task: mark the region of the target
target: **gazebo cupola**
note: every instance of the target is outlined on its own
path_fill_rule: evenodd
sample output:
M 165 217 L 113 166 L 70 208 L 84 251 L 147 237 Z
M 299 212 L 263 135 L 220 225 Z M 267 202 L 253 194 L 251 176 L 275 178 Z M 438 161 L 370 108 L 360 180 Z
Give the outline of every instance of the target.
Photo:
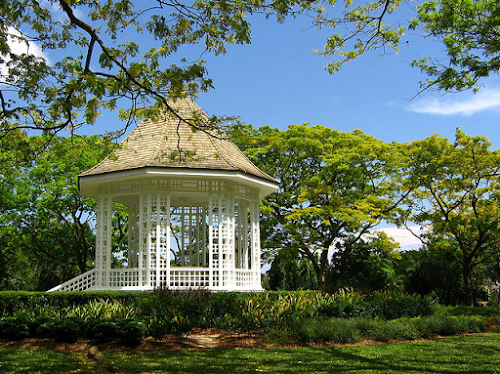
M 204 288 L 211 290 L 229 290 L 254 291 L 261 290 L 261 281 L 259 219 L 259 200 L 278 189 L 278 182 L 257 168 L 226 135 L 211 130 L 195 130 L 188 124 L 209 119 L 189 97 L 170 103 L 177 115 L 170 113 L 161 118 L 142 122 L 128 135 L 115 152 L 97 165 L 79 176 L 80 193 L 97 199 L 95 268 L 51 290 L 148 290 L 161 286 L 173 289 Z M 113 214 L 117 211 L 123 211 L 128 218 L 127 227 L 128 246 L 122 255 L 124 266 L 117 268 L 113 266 L 112 235 Z

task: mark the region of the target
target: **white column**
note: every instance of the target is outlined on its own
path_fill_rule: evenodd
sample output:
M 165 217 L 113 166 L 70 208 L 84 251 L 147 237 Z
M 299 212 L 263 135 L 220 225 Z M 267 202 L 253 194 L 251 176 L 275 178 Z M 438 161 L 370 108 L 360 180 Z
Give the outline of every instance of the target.
M 256 289 L 261 289 L 261 267 L 260 262 L 261 258 L 260 235 L 260 228 L 259 221 L 260 223 L 259 208 L 259 202 L 257 201 L 252 203 L 251 210 L 251 227 L 252 237 L 251 256 L 252 260 L 250 265 L 252 270 L 253 276 L 253 284 L 252 286 Z
M 215 259 L 214 257 L 216 252 L 215 248 L 214 215 L 215 204 L 214 203 L 214 195 L 210 194 L 208 198 L 209 202 L 208 207 L 208 219 L 209 235 L 208 239 L 209 261 L 208 265 L 209 267 L 209 289 L 213 289 L 215 285 L 214 279 L 214 275 Z
M 155 287 L 160 287 L 161 265 L 161 249 L 162 237 L 161 223 L 162 205 L 162 198 L 159 193 L 156 198 L 156 235 L 155 262 L 154 266 L 156 269 L 155 274 L 155 278 L 154 283 Z
M 97 282 L 97 286 L 100 288 L 109 288 L 109 276 L 111 264 L 111 247 L 112 241 L 111 237 L 112 229 L 112 197 L 105 195 L 100 195 L 97 202 L 96 221 L 96 244 L 95 263 Z
M 167 260 L 166 267 L 166 277 L 165 286 L 170 288 L 171 278 L 170 272 L 171 270 L 170 258 L 171 256 L 171 227 L 170 223 L 171 215 L 171 207 L 170 194 L 167 194 L 166 201 L 166 220 L 164 224 L 166 227 L 166 262 Z
M 219 194 L 219 212 L 220 216 L 219 227 L 219 243 L 220 253 L 219 258 L 221 274 L 222 276 L 224 289 L 230 290 L 235 288 L 235 252 L 235 235 L 234 212 L 234 200 L 232 195 L 226 194 Z

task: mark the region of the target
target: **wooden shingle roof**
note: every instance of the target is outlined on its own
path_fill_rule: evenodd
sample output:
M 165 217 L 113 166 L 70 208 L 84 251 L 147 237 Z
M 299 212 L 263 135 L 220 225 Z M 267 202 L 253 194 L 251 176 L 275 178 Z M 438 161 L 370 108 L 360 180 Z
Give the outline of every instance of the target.
M 177 116 L 171 113 L 166 114 L 162 117 L 142 122 L 121 142 L 120 147 L 96 166 L 81 174 L 80 177 L 84 177 L 143 168 L 178 168 L 233 171 L 243 172 L 271 182 L 278 183 L 275 179 L 265 173 L 255 166 L 231 140 L 223 133 L 213 130 L 195 130 L 188 123 L 201 122 L 208 122 L 208 117 L 190 97 L 169 103 L 176 112 Z

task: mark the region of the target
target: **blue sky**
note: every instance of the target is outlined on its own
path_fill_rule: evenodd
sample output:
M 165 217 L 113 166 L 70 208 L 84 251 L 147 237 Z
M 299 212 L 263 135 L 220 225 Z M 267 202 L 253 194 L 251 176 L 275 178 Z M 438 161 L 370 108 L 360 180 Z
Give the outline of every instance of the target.
M 252 44 L 231 46 L 225 56 L 204 56 L 210 74 L 214 81 L 215 90 L 201 95 L 196 102 L 209 114 L 238 115 L 243 122 L 259 127 L 264 125 L 284 129 L 290 124 L 308 123 L 330 127 L 347 133 L 357 128 L 370 135 L 388 142 L 406 142 L 427 137 L 438 133 L 453 140 L 457 126 L 468 134 L 488 137 L 496 150 L 500 147 L 498 124 L 500 109 L 500 82 L 495 77 L 485 81 L 486 86 L 478 92 L 450 93 L 427 91 L 415 97 L 420 89 L 418 82 L 426 78 L 419 70 L 410 66 L 412 60 L 430 55 L 438 56 L 443 54 L 441 45 L 410 32 L 406 38 L 410 43 L 403 46 L 397 55 L 391 50 L 371 52 L 344 66 L 335 76 L 324 70 L 329 60 L 312 53 L 312 49 L 321 49 L 329 31 L 318 31 L 302 19 L 279 24 L 271 20 L 258 19 L 253 23 Z M 411 14 L 411 5 L 405 5 L 404 13 Z
M 230 45 L 226 55 L 213 56 L 209 54 L 201 55 L 203 46 L 181 48 L 179 56 L 194 61 L 201 57 L 207 61 L 208 72 L 214 83 L 215 89 L 201 95 L 196 101 L 207 114 L 239 116 L 242 121 L 255 127 L 268 126 L 284 129 L 291 124 L 307 123 L 326 126 L 346 133 L 358 129 L 387 142 L 406 142 L 427 137 L 437 133 L 453 140 L 457 126 L 468 134 L 488 137 L 496 150 L 500 147 L 500 137 L 497 129 L 500 110 L 500 80 L 496 77 L 485 81 L 485 87 L 475 94 L 470 91 L 458 94 L 427 91 L 415 96 L 421 90 L 418 82 L 426 78 L 419 70 L 410 66 L 412 60 L 428 56 L 443 57 L 443 46 L 429 38 L 422 38 L 419 31 L 411 31 L 402 39 L 405 43 L 396 55 L 392 50 L 370 52 L 347 64 L 334 76 L 324 70 L 330 60 L 314 54 L 313 50 L 321 49 L 333 30 L 318 30 L 311 26 L 311 19 L 303 16 L 287 20 L 283 25 L 259 15 L 250 18 L 252 26 L 252 43 L 247 45 Z M 102 133 L 120 128 L 122 124 L 114 113 L 106 113 L 94 126 L 84 129 L 85 133 Z M 422 0 L 404 2 L 393 17 L 395 23 L 415 17 L 416 7 Z M 148 34 L 134 35 L 145 52 L 148 46 Z M 37 54 L 36 45 L 31 45 L 31 51 Z M 340 12 L 342 7 L 337 7 L 334 12 Z M 52 11 L 59 12 L 58 8 L 52 7 Z

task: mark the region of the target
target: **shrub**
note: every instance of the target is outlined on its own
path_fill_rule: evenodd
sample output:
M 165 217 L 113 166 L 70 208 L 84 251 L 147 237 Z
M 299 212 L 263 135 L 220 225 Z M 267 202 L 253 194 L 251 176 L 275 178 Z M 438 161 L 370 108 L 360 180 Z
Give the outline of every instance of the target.
M 408 321 L 400 321 L 394 320 L 392 321 L 381 321 L 375 322 L 374 326 L 368 331 L 364 335 L 377 341 L 386 342 L 396 340 L 413 340 L 417 339 L 421 337 L 421 335 L 417 328 L 409 323 Z
M 406 317 L 410 317 L 425 316 L 433 314 L 434 311 L 432 302 L 430 298 L 424 297 L 417 295 L 410 295 L 387 292 L 376 292 L 371 296 L 369 301 L 372 305 L 373 313 L 373 317 L 379 317 L 388 320 Z
M 119 336 L 118 327 L 115 322 L 103 320 L 93 318 L 85 320 L 85 336 L 91 339 L 104 340 L 114 340 Z
M 208 327 L 212 325 L 214 317 L 212 309 L 212 292 L 203 289 L 189 290 L 172 290 L 165 288 L 160 288 L 141 297 L 138 304 L 138 314 L 146 320 L 155 319 L 162 322 L 166 327 L 167 332 L 182 333 L 190 331 L 194 326 L 201 327 Z
M 0 318 L 0 339 L 12 339 L 16 340 L 25 338 L 30 335 L 29 328 L 28 324 L 27 324 L 26 320 L 12 317 L 5 318 Z
M 38 337 L 45 338 L 52 338 L 59 341 L 69 342 L 73 342 L 79 338 L 83 335 L 84 331 L 83 321 L 73 318 L 62 318 L 49 321 L 38 326 L 36 333 Z
M 91 319 L 99 319 L 107 321 L 112 321 L 135 318 L 136 312 L 136 307 L 132 305 L 126 304 L 121 301 L 113 299 L 103 299 L 102 298 L 90 300 L 88 303 L 79 305 L 72 307 L 68 307 L 64 308 L 64 313 L 67 317 L 80 319 L 85 321 Z
M 292 324 L 288 327 L 291 335 L 300 341 L 311 342 L 324 342 L 347 343 L 353 343 L 359 341 L 360 337 L 359 331 L 351 320 L 333 318 L 327 320 L 305 319 L 296 321 L 296 323 Z
M 350 291 L 343 291 L 328 298 L 326 298 L 318 309 L 317 315 L 321 318 L 332 318 L 330 317 L 343 318 L 368 317 L 374 318 L 376 317 L 387 320 L 395 319 L 405 317 L 412 317 L 424 315 L 431 315 L 433 312 L 433 306 L 431 299 L 422 297 L 418 295 L 401 295 L 396 293 L 384 292 L 379 292 L 375 293 L 368 298 Z
M 420 331 L 422 335 L 428 337 L 434 334 L 443 335 L 452 335 L 468 333 L 474 333 L 483 331 L 486 329 L 486 325 L 484 321 L 477 317 L 457 316 L 449 316 L 436 315 L 432 316 L 411 319 L 411 323 Z
M 277 300 L 271 303 L 270 312 L 273 319 L 273 323 L 280 325 L 283 324 L 287 324 L 295 320 L 313 317 L 320 304 L 318 302 L 318 296 L 304 293 L 293 293 L 295 294 L 279 295 Z
M 267 299 L 262 300 L 250 298 L 242 301 L 241 305 L 239 309 L 235 314 L 235 319 L 238 327 L 243 331 L 250 332 L 248 331 L 256 330 L 262 328 L 266 326 L 266 318 L 270 313 L 269 303 Z
M 118 338 L 124 343 L 130 345 L 137 345 L 146 337 L 147 329 L 143 322 L 132 320 L 123 320 L 116 323 L 118 334 Z

